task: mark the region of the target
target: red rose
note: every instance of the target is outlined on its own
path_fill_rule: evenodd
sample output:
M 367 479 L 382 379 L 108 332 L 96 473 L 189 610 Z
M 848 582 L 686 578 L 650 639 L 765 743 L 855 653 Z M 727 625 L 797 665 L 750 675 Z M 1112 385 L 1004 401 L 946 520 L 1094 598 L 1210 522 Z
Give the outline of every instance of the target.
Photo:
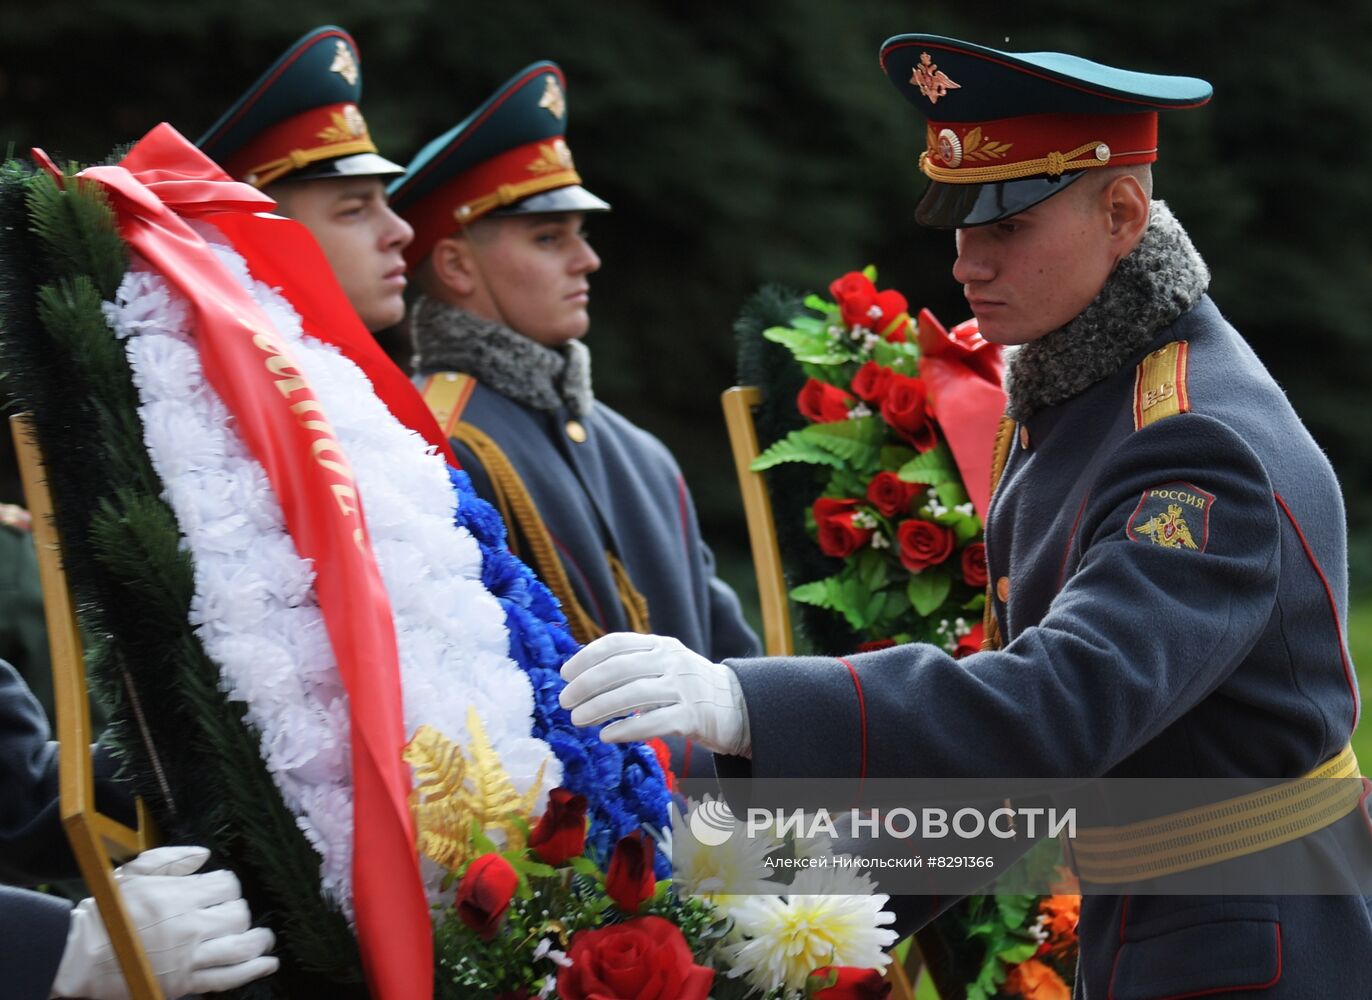
M 910 519 L 900 523 L 897 530 L 900 560 L 903 566 L 914 574 L 945 561 L 951 554 L 954 548 L 954 534 L 949 528 L 927 521 L 916 519 Z
M 820 498 L 813 506 L 819 546 L 826 555 L 845 558 L 868 543 L 874 532 L 872 528 L 859 528 L 853 523 L 858 501 L 853 499 Z
M 977 588 L 984 588 L 988 581 L 988 576 L 984 542 L 974 542 L 966 547 L 962 552 L 961 561 L 963 578 L 968 585 Z
M 921 452 L 927 451 L 937 444 L 929 414 L 927 387 L 921 379 L 902 375 L 893 372 L 889 377 L 885 393 L 880 404 L 882 418 L 904 439 Z
M 980 651 L 984 637 L 984 628 L 983 623 L 979 622 L 971 628 L 969 633 L 958 638 L 953 655 L 956 660 Z
M 896 645 L 894 639 L 888 638 L 865 641 L 858 644 L 856 651 L 860 653 L 875 651 L 892 647 Z
M 837 967 L 827 966 L 816 970 L 809 978 L 813 992 L 808 995 L 815 1000 L 885 1000 L 893 990 L 891 984 L 885 982 L 881 973 L 874 969 L 863 969 L 852 967 Z M 821 986 L 832 977 L 837 977 L 831 985 Z
M 850 326 L 861 326 L 871 329 L 874 325 L 874 319 L 871 312 L 877 301 L 877 292 L 871 281 L 860 272 L 850 272 L 830 284 L 829 289 L 840 309 L 844 323 Z
M 560 969 L 557 978 L 557 993 L 564 1000 L 706 1000 L 714 980 L 714 971 L 694 964 L 692 954 L 679 928 L 671 922 L 657 916 L 646 916 L 598 929 L 578 931 L 572 939 L 568 955 L 572 965 Z
M 528 846 L 540 860 L 555 867 L 584 852 L 587 802 L 584 796 L 572 793 L 565 788 L 559 787 L 551 790 L 546 810 L 530 834 Z
M 916 484 L 903 481 L 894 472 L 884 471 L 879 473 L 869 482 L 866 494 L 869 501 L 886 517 L 894 517 L 909 513 L 914 496 L 921 488 Z
M 875 298 L 875 305 L 881 312 L 881 317 L 870 324 L 889 341 L 904 342 L 910 323 L 907 300 L 900 292 L 893 290 L 878 292 Z
M 810 378 L 798 393 L 797 406 L 802 415 L 813 423 L 827 423 L 846 419 L 852 398 L 849 394 L 835 386 Z
M 629 913 L 636 913 L 641 904 L 653 896 L 656 886 L 656 881 L 653 862 L 654 850 L 653 842 L 641 831 L 635 831 L 619 840 L 613 852 L 606 878 L 606 888 L 609 895 L 621 909 Z
M 874 361 L 868 361 L 863 364 L 854 376 L 851 385 L 853 392 L 861 399 L 868 402 L 879 401 L 886 391 L 890 377 L 894 374 L 890 368 L 880 365 Z
M 518 883 L 518 877 L 512 866 L 500 854 L 481 855 L 470 864 L 459 886 L 456 898 L 458 916 L 466 926 L 475 931 L 482 940 L 489 941 L 495 936 L 500 921 L 511 901 Z

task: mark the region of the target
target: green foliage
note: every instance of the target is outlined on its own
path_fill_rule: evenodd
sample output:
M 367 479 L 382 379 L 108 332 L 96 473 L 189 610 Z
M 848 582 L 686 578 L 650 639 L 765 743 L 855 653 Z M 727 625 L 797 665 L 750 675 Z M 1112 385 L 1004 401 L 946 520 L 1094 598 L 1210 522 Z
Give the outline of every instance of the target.
M 70 170 L 61 183 L 46 173 L 40 174 L 30 189 L 29 209 L 33 228 L 45 250 L 48 270 L 55 277 L 80 277 L 93 284 L 99 298 L 112 298 L 126 269 L 127 253 L 115 227 L 114 213 L 103 190 L 92 182 L 76 179 Z
M 877 466 L 885 433 L 877 418 L 868 417 L 833 423 L 814 424 L 792 432 L 785 438 L 766 449 L 750 466 L 755 471 L 763 471 L 783 462 L 797 462 L 828 465 L 835 468 L 854 467 L 860 472 Z
M 939 486 L 946 483 L 956 483 L 957 475 L 951 454 L 945 443 L 941 442 L 938 447 L 918 455 L 901 465 L 896 473 L 903 481 Z

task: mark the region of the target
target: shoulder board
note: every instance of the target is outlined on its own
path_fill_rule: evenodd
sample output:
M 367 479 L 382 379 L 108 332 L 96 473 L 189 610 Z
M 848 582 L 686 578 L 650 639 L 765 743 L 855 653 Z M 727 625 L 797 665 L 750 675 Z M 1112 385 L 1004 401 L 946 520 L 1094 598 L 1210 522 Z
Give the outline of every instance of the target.
M 1135 396 L 1133 408 L 1135 431 L 1166 417 L 1186 412 L 1190 409 L 1187 382 L 1187 366 L 1188 346 L 1186 341 L 1173 341 L 1146 356 L 1136 369 Z
M 437 372 L 426 377 L 420 389 L 421 395 L 446 438 L 453 438 L 456 427 L 477 383 L 473 376 L 458 372 Z
M 4 503 L 0 505 L 0 524 L 24 533 L 31 532 L 31 515 L 26 509 L 17 505 Z

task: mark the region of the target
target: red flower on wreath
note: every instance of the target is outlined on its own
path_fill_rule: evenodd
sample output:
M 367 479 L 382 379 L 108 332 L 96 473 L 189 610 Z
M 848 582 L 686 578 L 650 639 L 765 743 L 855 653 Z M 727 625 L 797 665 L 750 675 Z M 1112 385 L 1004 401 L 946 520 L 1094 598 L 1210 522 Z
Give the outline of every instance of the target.
M 498 854 L 490 853 L 474 859 L 463 876 L 456 895 L 456 908 L 459 918 L 484 941 L 492 940 L 498 930 L 500 921 L 510 904 L 518 883 L 518 876 L 509 862 Z
M 818 543 L 821 550 L 827 555 L 839 558 L 845 558 L 867 544 L 874 533 L 874 529 L 858 527 L 854 523 L 854 518 L 858 511 L 858 501 L 853 499 L 819 498 L 812 507 L 817 530 Z
M 557 993 L 565 1000 L 706 1000 L 714 979 L 714 970 L 694 964 L 692 953 L 680 929 L 668 920 L 654 916 L 644 916 L 621 923 L 577 932 L 571 941 L 568 954 L 571 964 L 558 970 Z
M 905 341 L 910 324 L 907 299 L 896 290 L 877 291 L 870 279 L 860 272 L 849 272 L 830 284 L 829 289 L 839 307 L 843 322 L 850 327 L 859 326 L 878 332 L 891 341 Z
M 975 588 L 982 588 L 986 586 L 988 581 L 988 574 L 986 561 L 985 546 L 983 542 L 975 542 L 965 547 L 961 557 L 961 565 L 963 578 L 967 584 Z
M 952 655 L 957 660 L 981 651 L 984 634 L 984 624 L 978 621 L 967 634 L 958 638 Z
M 955 538 L 950 528 L 924 520 L 910 519 L 900 523 L 897 529 L 900 562 L 909 572 L 916 573 L 944 562 L 953 552 Z
M 653 896 L 656 885 L 653 842 L 639 829 L 621 838 L 614 849 L 606 876 L 606 892 L 621 909 L 629 913 L 635 913 L 644 902 Z
M 802 415 L 813 423 L 827 423 L 843 420 L 848 417 L 849 406 L 853 401 L 852 396 L 837 387 L 810 377 L 797 395 L 797 406 Z
M 586 833 L 587 798 L 561 787 L 550 790 L 547 809 L 529 835 L 528 846 L 539 859 L 549 865 L 558 866 L 583 852 Z
M 878 970 L 843 966 L 827 966 L 816 970 L 809 978 L 811 1000 L 884 1000 L 892 993 L 892 985 L 886 982 Z M 831 985 L 822 986 L 831 976 L 835 979 Z
M 894 472 L 884 471 L 874 476 L 868 485 L 866 493 L 868 499 L 885 517 L 892 518 L 909 513 L 913 499 L 920 490 L 918 485 L 900 479 Z
M 923 380 L 892 372 L 888 379 L 885 393 L 880 404 L 881 415 L 888 425 L 919 452 L 928 451 L 936 445 L 937 440 L 929 411 L 928 390 Z
M 867 402 L 879 402 L 885 394 L 889 381 L 889 377 L 894 374 L 892 370 L 873 361 L 867 361 L 858 369 L 851 382 L 852 391 L 861 399 Z

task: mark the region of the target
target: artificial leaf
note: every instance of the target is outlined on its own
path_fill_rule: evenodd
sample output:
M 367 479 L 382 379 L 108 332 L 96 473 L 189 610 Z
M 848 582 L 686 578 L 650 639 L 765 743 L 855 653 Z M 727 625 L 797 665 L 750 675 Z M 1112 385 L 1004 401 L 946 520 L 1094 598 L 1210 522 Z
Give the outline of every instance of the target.
M 792 432 L 769 447 L 750 464 L 751 471 L 763 471 L 783 463 L 794 462 L 823 465 L 837 468 L 842 466 L 843 460 L 828 450 L 820 446 L 804 433 L 808 428 L 803 428 Z
M 811 425 L 797 432 L 806 442 L 824 450 L 841 460 L 862 469 L 875 466 L 880 453 L 880 447 L 884 434 L 884 426 L 877 417 L 864 417 L 856 419 Z
M 937 447 L 918 455 L 903 465 L 897 472 L 899 478 L 908 482 L 922 483 L 935 486 L 948 481 L 957 475 L 950 456 L 945 447 L 941 444 Z
M 838 609 L 840 598 L 839 594 L 840 582 L 838 577 L 830 577 L 821 580 L 800 585 L 792 589 L 789 593 L 790 598 L 799 603 L 811 605 L 833 610 Z
M 474 707 L 469 707 L 467 719 L 470 744 L 466 751 L 430 726 L 421 726 L 404 749 L 401 757 L 414 768 L 414 787 L 411 798 L 420 852 L 444 868 L 458 868 L 482 851 L 484 830 L 501 830 L 505 835 L 505 847 L 511 851 L 523 848 L 524 836 L 511 817 L 531 815 L 542 793 L 544 764 L 540 768 L 526 793 L 517 793 L 495 749 L 491 745 Z
M 950 592 L 952 581 L 950 576 L 944 571 L 933 569 L 928 569 L 913 576 L 907 586 L 907 594 L 914 609 L 922 616 L 928 616 L 940 607 Z

